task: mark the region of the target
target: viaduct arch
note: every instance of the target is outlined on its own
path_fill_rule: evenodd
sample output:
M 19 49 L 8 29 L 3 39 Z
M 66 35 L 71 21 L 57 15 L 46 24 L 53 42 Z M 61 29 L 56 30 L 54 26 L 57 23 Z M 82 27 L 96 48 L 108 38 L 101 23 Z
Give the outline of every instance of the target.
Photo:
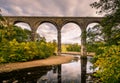
M 33 42 L 35 38 L 35 33 L 40 24 L 44 23 L 45 22 L 51 23 L 52 24 L 56 27 L 57 31 L 57 35 L 58 47 L 58 55 L 62 54 L 61 53 L 61 30 L 64 25 L 68 23 L 72 23 L 70 22 L 77 24 L 81 29 L 82 34 L 81 37 L 81 56 L 85 57 L 87 55 L 86 48 L 86 30 L 87 26 L 91 23 L 100 23 L 103 18 L 104 17 L 47 17 L 31 16 L 4 16 L 9 23 L 14 25 L 15 24 L 21 22 L 27 23 L 30 27 L 32 31 L 32 38 Z

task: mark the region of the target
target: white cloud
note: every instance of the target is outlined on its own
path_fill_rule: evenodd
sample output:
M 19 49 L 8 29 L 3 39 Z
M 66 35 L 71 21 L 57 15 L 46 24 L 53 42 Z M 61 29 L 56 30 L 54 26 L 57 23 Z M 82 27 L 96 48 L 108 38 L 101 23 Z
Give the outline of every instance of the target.
M 2 9 L 4 9 L 3 12 L 4 15 L 25 15 L 32 16 L 32 15 L 36 16 L 34 15 L 39 16 L 91 16 L 96 15 L 95 9 L 93 9 L 88 5 L 94 1 L 96 0 L 33 0 L 35 1 L 31 0 L 14 0 L 16 1 L 10 0 L 1 0 L 0 7 Z M 4 11 L 8 11 L 10 13 L 8 13 Z
M 64 25 L 61 32 L 62 34 L 62 42 L 65 43 L 79 43 L 80 45 L 80 39 L 81 31 L 80 27 L 76 24 L 72 23 L 67 23 L 69 24 Z
M 47 41 L 57 40 L 57 30 L 55 26 L 49 23 L 44 23 L 40 25 L 37 31 L 38 34 L 39 32 L 40 36 L 45 37 Z

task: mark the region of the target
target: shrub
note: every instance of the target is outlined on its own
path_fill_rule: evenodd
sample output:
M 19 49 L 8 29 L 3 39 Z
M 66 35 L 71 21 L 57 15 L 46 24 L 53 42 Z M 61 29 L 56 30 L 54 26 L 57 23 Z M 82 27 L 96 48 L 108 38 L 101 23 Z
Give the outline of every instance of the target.
M 116 46 L 112 45 L 114 46 L 108 46 L 100 48 L 98 48 L 104 51 L 100 54 L 96 56 L 95 56 L 97 60 L 96 61 L 94 64 L 94 66 L 98 67 L 99 69 L 95 75 L 95 76 L 100 78 L 100 80 L 104 83 L 119 83 L 120 81 L 120 63 L 119 65 L 120 61 L 120 46 Z
M 76 42 L 76 44 L 69 44 L 67 48 L 66 47 L 67 51 L 73 51 L 80 52 L 80 44 L 79 46 Z
M 53 55 L 54 51 L 55 51 L 55 47 L 54 47 L 53 43 L 39 42 L 22 42 L 20 43 L 15 40 L 17 39 L 13 39 L 12 41 L 4 43 L 1 44 L 0 51 L 1 49 L 0 58 L 1 56 L 0 61 L 0 63 L 11 62 L 26 61 L 38 59 L 41 59 L 46 58 L 52 55 Z

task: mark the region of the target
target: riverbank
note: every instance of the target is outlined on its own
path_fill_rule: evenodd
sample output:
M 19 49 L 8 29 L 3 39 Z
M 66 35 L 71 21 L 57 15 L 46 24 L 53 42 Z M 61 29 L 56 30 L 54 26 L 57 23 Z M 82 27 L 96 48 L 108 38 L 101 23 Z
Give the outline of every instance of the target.
M 69 62 L 75 58 L 72 56 L 52 56 L 46 59 L 32 61 L 26 62 L 22 62 L 12 63 L 4 64 L 0 64 L 0 73 L 5 72 L 9 72 L 15 70 L 21 69 L 34 67 L 45 66 L 56 65 L 65 63 Z

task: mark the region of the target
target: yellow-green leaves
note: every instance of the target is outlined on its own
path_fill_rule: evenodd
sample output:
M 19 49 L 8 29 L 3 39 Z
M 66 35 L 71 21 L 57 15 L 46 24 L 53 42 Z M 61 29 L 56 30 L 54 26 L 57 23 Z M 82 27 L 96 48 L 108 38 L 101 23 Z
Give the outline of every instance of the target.
M 54 44 L 49 42 L 50 43 L 43 42 L 39 41 L 41 42 L 24 42 L 18 43 L 20 42 L 16 41 L 16 39 L 11 40 L 13 41 L 8 41 L 4 43 L 1 43 L 0 46 L 1 44 L 0 51 L 1 49 L 0 56 L 0 63 L 11 62 L 26 61 L 37 59 L 47 58 L 48 57 L 52 55 L 53 55 L 53 54 L 55 50 L 55 46 Z
M 98 57 L 97 56 L 98 59 L 94 65 L 98 67 L 99 67 L 99 69 L 95 75 L 96 76 L 100 77 L 100 80 L 104 83 L 119 83 L 120 81 L 120 46 L 116 46 L 112 45 L 114 46 L 103 47 L 101 48 L 103 51 L 104 52 L 99 55 L 97 55 Z

